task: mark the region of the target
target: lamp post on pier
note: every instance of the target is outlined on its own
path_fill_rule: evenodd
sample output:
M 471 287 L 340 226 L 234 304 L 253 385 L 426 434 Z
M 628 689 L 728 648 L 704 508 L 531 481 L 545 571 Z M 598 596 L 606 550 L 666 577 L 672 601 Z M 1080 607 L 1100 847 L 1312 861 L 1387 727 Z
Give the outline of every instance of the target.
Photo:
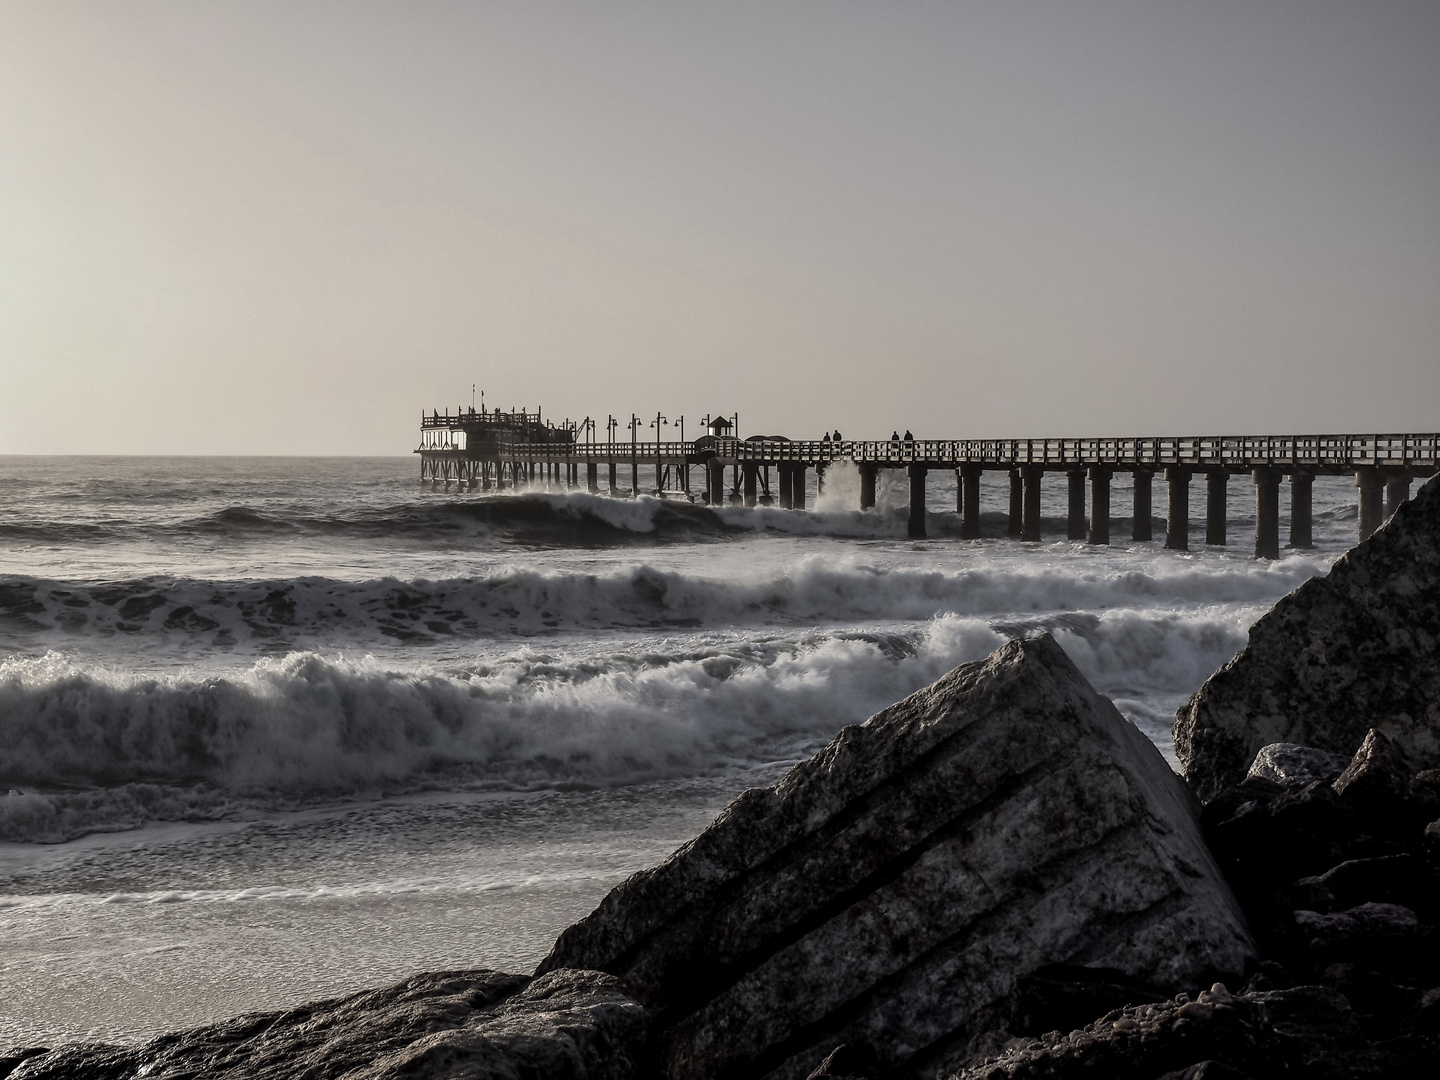
M 657 497 L 663 497 L 663 465 L 662 454 L 661 425 L 668 426 L 670 421 L 657 411 L 655 420 L 648 425 L 655 429 L 656 435 L 655 493 Z

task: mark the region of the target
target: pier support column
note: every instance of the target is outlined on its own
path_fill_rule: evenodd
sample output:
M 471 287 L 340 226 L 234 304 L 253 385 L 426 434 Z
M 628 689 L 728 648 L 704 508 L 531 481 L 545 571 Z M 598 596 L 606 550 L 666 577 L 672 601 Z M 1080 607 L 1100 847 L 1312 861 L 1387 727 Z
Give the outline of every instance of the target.
M 1088 470 L 1090 483 L 1091 501 L 1089 544 L 1108 545 L 1110 541 L 1110 485 L 1112 470 L 1105 466 L 1091 466 Z
M 825 487 L 825 479 L 827 468 L 827 462 L 817 462 L 815 466 L 817 493 L 817 503 L 824 493 Z
M 598 494 L 599 490 L 598 477 L 598 463 L 591 462 L 586 464 L 587 484 L 587 489 L 590 494 Z
M 1290 527 L 1289 548 L 1313 548 L 1312 529 L 1312 499 L 1313 473 L 1301 470 L 1290 474 Z
M 632 458 L 631 465 L 631 488 L 629 493 L 629 497 L 634 498 L 638 498 L 640 490 L 639 485 L 639 480 L 638 461 Z
M 1409 470 L 1403 467 L 1386 467 L 1383 471 L 1385 478 L 1385 501 L 1384 514 L 1386 519 L 1393 515 L 1397 508 L 1409 498 L 1411 481 Z
M 1268 468 L 1253 469 L 1252 475 L 1256 488 L 1256 536 L 1255 557 L 1262 559 L 1277 559 L 1279 555 L 1279 486 L 1283 475 L 1278 469 Z
M 1028 542 L 1038 542 L 1042 540 L 1041 517 L 1041 487 L 1044 470 L 1038 466 L 1026 466 L 1021 469 L 1023 486 L 1022 523 L 1021 540 Z
M 927 469 L 924 465 L 913 464 L 906 466 L 909 482 L 909 502 L 907 535 L 911 539 L 923 539 L 927 536 L 925 515 L 926 511 L 926 479 Z
M 807 493 L 806 488 L 806 477 L 807 467 L 803 464 L 798 464 L 793 467 L 791 479 L 791 508 L 802 511 L 806 510 Z
M 742 481 L 743 503 L 745 507 L 753 507 L 757 505 L 757 483 L 759 466 L 753 463 L 747 462 L 742 465 Z
M 779 492 L 779 503 L 781 508 L 786 510 L 793 509 L 792 479 L 791 467 L 787 464 L 781 464 L 777 465 Z
M 1356 470 L 1356 484 L 1359 491 L 1359 510 L 1358 539 L 1362 542 L 1370 537 L 1383 522 L 1383 508 L 1384 480 L 1379 467 L 1362 467 Z
M 608 494 L 612 497 L 618 496 L 617 469 L 616 462 L 612 461 L 608 463 Z
M 876 464 L 863 462 L 858 465 L 860 476 L 860 510 L 872 509 L 876 504 L 876 492 L 878 468 Z
M 1087 534 L 1085 508 L 1085 472 L 1081 469 L 1072 469 L 1067 472 L 1068 493 L 1067 522 L 1067 539 L 1073 541 L 1086 539 Z
M 1007 535 L 1012 538 L 1020 538 L 1023 534 L 1024 484 L 1020 468 L 1012 468 L 1009 473 L 1009 515 Z
M 1152 537 L 1152 490 L 1153 470 L 1135 470 L 1132 474 L 1134 489 L 1133 506 L 1132 539 L 1136 541 L 1150 541 Z
M 980 535 L 980 483 L 983 470 L 978 464 L 964 464 L 958 471 L 958 482 L 959 488 L 957 502 L 961 517 L 961 539 L 978 539 Z
M 1170 466 L 1165 469 L 1167 488 L 1167 527 L 1165 548 L 1175 550 L 1188 550 L 1189 483 L 1191 471 L 1182 467 Z
M 713 506 L 724 505 L 724 466 L 717 458 L 711 458 L 706 464 L 707 487 L 706 492 L 707 504 Z
M 1214 469 L 1207 472 L 1206 536 L 1205 541 L 1206 545 L 1225 546 L 1227 542 L 1226 532 L 1227 516 L 1228 472 L 1223 469 Z

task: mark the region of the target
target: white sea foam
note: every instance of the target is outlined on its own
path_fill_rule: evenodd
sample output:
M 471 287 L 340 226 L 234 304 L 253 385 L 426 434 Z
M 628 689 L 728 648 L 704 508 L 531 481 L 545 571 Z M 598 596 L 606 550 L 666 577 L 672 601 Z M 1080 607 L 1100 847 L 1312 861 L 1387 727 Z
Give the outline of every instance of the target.
M 950 613 L 911 628 L 810 632 L 793 635 L 696 634 L 582 649 L 523 647 L 456 671 L 423 664 L 396 671 L 371 658 L 350 659 L 299 652 L 219 676 L 140 674 L 85 665 L 59 654 L 0 662 L 0 773 L 18 793 L 0 799 L 0 838 L 54 840 L 96 829 L 130 828 L 147 820 L 217 817 L 268 806 L 428 785 L 512 788 L 621 784 L 659 777 L 702 774 L 731 762 L 800 754 L 963 662 L 981 658 L 1011 634 L 1051 629 L 1100 690 L 1143 703 L 1137 719 L 1162 746 L 1165 732 L 1155 729 L 1159 708 L 1181 699 L 1242 644 L 1251 610 L 1229 606 L 1186 614 L 1135 609 L 1017 616 L 1004 624 Z

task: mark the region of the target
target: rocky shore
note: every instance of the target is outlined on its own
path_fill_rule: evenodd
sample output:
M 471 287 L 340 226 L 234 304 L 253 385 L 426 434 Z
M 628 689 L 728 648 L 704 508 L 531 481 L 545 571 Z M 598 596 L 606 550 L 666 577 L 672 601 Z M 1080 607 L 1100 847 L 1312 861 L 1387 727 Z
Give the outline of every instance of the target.
M 1183 780 L 1046 635 L 1012 642 L 853 727 L 770 789 L 748 791 L 667 861 L 620 884 L 589 917 L 564 932 L 533 977 L 472 970 L 420 975 L 393 987 L 161 1037 L 136 1047 L 81 1045 L 0 1052 L 0 1078 L 19 1080 L 496 1078 L 727 1080 L 740 1077 L 1000 1080 L 1083 1077 L 1205 1080 L 1440 1076 L 1440 560 L 1440 480 L 1432 480 L 1373 537 L 1275 606 L 1251 631 L 1249 646 L 1205 684 L 1175 721 Z

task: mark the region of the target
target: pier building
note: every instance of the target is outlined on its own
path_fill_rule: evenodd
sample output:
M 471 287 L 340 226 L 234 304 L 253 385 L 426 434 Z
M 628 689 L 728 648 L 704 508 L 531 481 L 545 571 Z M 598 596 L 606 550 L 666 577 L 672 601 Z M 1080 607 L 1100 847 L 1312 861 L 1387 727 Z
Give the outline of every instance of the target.
M 666 417 L 609 419 L 603 439 L 593 421 L 546 423 L 539 413 L 469 410 L 421 414 L 421 484 L 435 488 L 488 491 L 520 488 L 540 483 L 620 497 L 640 494 L 640 466 L 654 467 L 652 494 L 750 506 L 778 504 L 782 509 L 805 510 L 808 472 L 813 469 L 822 487 L 825 471 L 839 462 L 853 463 L 860 475 L 859 509 L 874 507 L 880 470 L 904 470 L 908 491 L 908 533 L 913 539 L 926 537 L 926 477 L 939 469 L 955 472 L 962 538 L 979 538 L 980 486 L 987 473 L 1009 486 L 1009 534 L 1025 541 L 1041 541 L 1041 484 L 1064 481 L 1067 493 L 1067 539 L 1099 544 L 1110 543 L 1112 476 L 1124 472 L 1132 478 L 1132 540 L 1151 541 L 1155 480 L 1164 486 L 1166 548 L 1188 550 L 1192 487 L 1204 487 L 1204 544 L 1227 545 L 1227 509 L 1234 480 L 1249 481 L 1255 501 L 1255 555 L 1264 559 L 1279 557 L 1281 490 L 1289 492 L 1289 547 L 1311 547 L 1311 486 L 1316 475 L 1353 475 L 1357 489 L 1359 539 L 1366 539 L 1409 494 L 1412 481 L 1433 475 L 1440 466 L 1440 434 L 1299 435 L 975 440 L 960 439 L 798 440 L 775 435 L 738 438 L 732 417 L 707 418 L 700 438 L 665 441 L 658 437 Z M 628 489 L 618 483 L 621 469 L 628 473 Z M 657 438 L 640 439 L 648 427 Z M 692 466 L 699 488 L 692 492 Z

